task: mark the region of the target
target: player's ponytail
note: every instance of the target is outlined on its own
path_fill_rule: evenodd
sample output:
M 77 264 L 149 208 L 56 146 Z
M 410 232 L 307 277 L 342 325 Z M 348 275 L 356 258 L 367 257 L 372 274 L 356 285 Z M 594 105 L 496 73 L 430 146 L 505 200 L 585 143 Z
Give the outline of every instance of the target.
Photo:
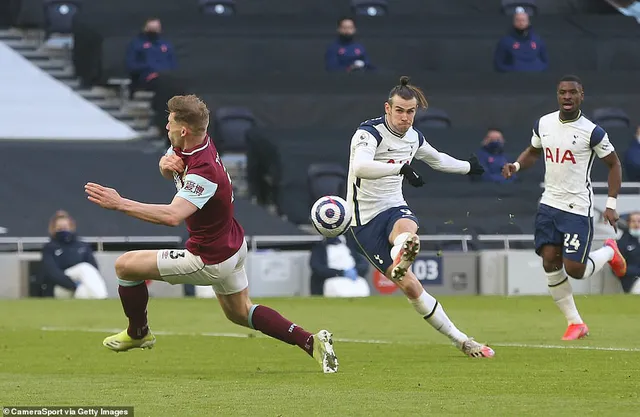
M 402 76 L 400 79 L 400 84 L 391 89 L 389 94 L 388 101 L 392 105 L 392 100 L 394 96 L 398 96 L 403 99 L 408 100 L 415 98 L 417 102 L 418 107 L 428 108 L 428 104 L 424 94 L 421 89 L 415 86 L 410 84 L 410 77 L 406 76 Z

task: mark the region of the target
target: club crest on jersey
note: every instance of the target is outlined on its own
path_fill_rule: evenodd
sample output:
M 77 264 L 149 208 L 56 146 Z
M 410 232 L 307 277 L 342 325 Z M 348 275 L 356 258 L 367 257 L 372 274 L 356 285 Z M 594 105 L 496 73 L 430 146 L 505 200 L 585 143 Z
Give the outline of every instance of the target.
M 549 161 L 549 162 L 562 164 L 571 162 L 572 164 L 576 164 L 575 158 L 571 150 L 562 150 L 558 148 L 553 149 L 551 148 L 545 148 L 545 161 Z

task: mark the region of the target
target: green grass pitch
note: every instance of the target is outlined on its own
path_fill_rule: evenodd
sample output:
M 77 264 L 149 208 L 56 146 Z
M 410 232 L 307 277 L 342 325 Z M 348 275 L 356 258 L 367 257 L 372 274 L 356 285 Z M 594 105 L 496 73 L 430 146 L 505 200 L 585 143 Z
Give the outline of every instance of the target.
M 469 359 L 448 344 L 447 340 L 424 322 L 403 298 L 333 299 L 309 298 L 253 300 L 276 308 L 285 316 L 309 330 L 329 329 L 337 340 L 335 346 L 341 365 L 339 374 L 323 375 L 315 362 L 296 347 L 286 345 L 258 334 L 226 322 L 215 299 L 151 299 L 149 306 L 150 327 L 158 334 L 155 349 L 114 354 L 100 344 L 110 329 L 120 329 L 126 324 L 119 301 L 41 300 L 0 301 L 0 405 L 94 405 L 135 406 L 135 416 L 298 416 L 302 415 L 365 416 L 640 416 L 640 296 L 606 296 L 576 297 L 576 302 L 592 333 L 585 341 L 561 342 L 566 323 L 549 297 L 443 297 L 439 298 L 452 320 L 466 333 L 495 347 L 495 359 Z

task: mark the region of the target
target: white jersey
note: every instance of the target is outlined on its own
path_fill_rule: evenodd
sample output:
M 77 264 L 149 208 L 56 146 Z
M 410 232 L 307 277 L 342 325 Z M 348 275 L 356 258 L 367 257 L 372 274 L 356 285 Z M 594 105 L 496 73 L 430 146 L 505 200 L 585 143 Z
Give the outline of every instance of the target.
M 402 165 L 411 163 L 414 157 L 425 162 L 435 169 L 446 172 L 465 174 L 469 172 L 470 166 L 468 162 L 455 159 L 446 154 L 439 152 L 428 143 L 422 133 L 412 127 L 404 135 L 400 135 L 391 130 L 383 117 L 363 121 L 351 139 L 347 197 L 347 201 L 353 212 L 351 226 L 358 226 L 366 224 L 378 214 L 390 208 L 407 205 L 402 192 L 403 177 L 399 174 Z
M 541 149 L 545 164 L 545 188 L 540 203 L 571 213 L 593 217 L 593 193 L 591 185 L 591 169 L 596 155 L 601 159 L 615 151 L 606 132 L 599 126 L 592 122 L 580 113 L 577 119 L 569 121 L 561 121 L 559 117 L 559 110 L 543 116 L 535 123 L 531 140 L 531 145 L 536 148 Z

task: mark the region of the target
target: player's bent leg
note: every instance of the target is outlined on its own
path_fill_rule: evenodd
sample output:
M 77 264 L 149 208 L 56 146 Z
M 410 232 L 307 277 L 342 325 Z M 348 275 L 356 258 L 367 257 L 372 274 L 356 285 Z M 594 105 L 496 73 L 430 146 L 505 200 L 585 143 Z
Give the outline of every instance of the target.
M 393 263 L 391 267 L 391 273 L 387 276 L 395 282 L 402 281 L 405 275 L 415 260 L 420 250 L 420 240 L 416 233 L 418 229 L 418 225 L 412 219 L 406 218 L 400 218 L 394 224 L 391 232 L 389 236 L 389 241 L 392 246 L 390 253 Z
M 291 345 L 296 345 L 318 361 L 324 373 L 335 373 L 338 369 L 338 361 L 333 348 L 332 334 L 326 330 L 322 330 L 314 335 L 303 328 L 286 319 L 276 311 L 264 305 L 253 304 L 249 298 L 248 287 L 236 293 L 228 294 L 217 293 L 218 300 L 227 318 L 234 323 L 239 325 L 257 330 L 269 336 Z M 246 277 L 243 267 L 235 274 L 242 274 Z
M 587 271 L 587 265 L 583 263 L 569 259 L 565 258 L 563 262 L 564 269 L 567 275 L 575 279 L 584 279 Z
M 584 337 L 588 334 L 588 328 L 582 319 L 578 311 L 573 297 L 572 290 L 567 274 L 563 267 L 562 250 L 562 246 L 548 244 L 541 247 L 538 254 L 543 258 L 543 265 L 547 279 L 549 291 L 555 303 L 563 314 L 568 322 L 568 326 L 562 338 L 564 340 L 573 340 Z
M 155 250 L 139 250 L 128 252 L 118 257 L 115 264 L 116 274 L 119 279 L 129 281 L 143 281 L 148 279 L 157 280 L 161 279 L 157 261 L 159 251 Z
M 448 317 L 440 303 L 435 298 L 425 291 L 415 275 L 409 270 L 405 275 L 403 280 L 396 283 L 407 296 L 409 303 L 413 306 L 417 313 L 435 329 L 449 338 L 457 348 L 461 350 L 465 355 L 472 357 L 491 357 L 495 356 L 495 352 L 489 346 L 478 343 L 459 330 Z M 387 272 L 391 274 L 391 266 Z
M 570 276 L 576 279 L 584 279 L 592 276 L 599 272 L 609 262 L 615 275 L 622 274 L 623 277 L 626 273 L 626 261 L 617 246 L 617 243 L 612 239 L 608 239 L 603 247 L 597 250 L 591 252 L 581 258 L 565 256 L 564 262 L 565 268 Z
M 115 267 L 119 282 L 118 291 L 125 314 L 129 321 L 128 328 L 117 334 L 105 338 L 103 344 L 106 348 L 119 352 L 137 348 L 151 348 L 155 343 L 156 339 L 149 329 L 147 317 L 147 307 L 149 296 L 147 287 L 145 283 L 145 279 L 161 279 L 157 263 L 158 251 L 145 250 L 128 252 L 118 258 Z
M 216 294 L 216 296 L 226 317 L 235 324 L 245 327 L 251 327 L 249 323 L 249 312 L 253 304 L 250 299 L 248 293 L 248 287 L 243 290 L 234 294 Z

